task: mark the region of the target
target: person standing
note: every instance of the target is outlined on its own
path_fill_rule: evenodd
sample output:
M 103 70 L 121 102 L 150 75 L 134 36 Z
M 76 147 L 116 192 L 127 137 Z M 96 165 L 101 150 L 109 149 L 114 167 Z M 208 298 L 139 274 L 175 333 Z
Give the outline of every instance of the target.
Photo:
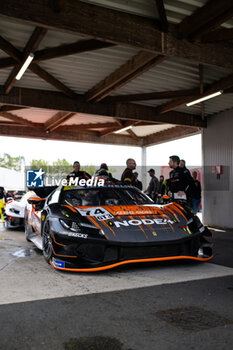
M 170 183 L 169 194 L 174 200 L 179 199 L 181 199 L 186 200 L 190 207 L 192 206 L 192 201 L 190 195 L 192 192 L 194 188 L 194 181 L 189 171 L 185 171 L 179 166 L 180 160 L 180 158 L 176 155 L 174 155 L 169 157 L 169 163 L 168 163 L 171 169 L 172 169 L 169 174 L 170 176 Z
M 4 217 L 5 201 L 5 191 L 4 187 L 0 186 L 0 218 L 2 221 L 3 223 L 4 221 Z
M 194 214 L 196 215 L 198 211 L 201 201 L 201 185 L 199 180 L 197 180 L 197 172 L 195 171 L 193 171 L 192 176 L 194 180 L 195 190 L 193 191 L 192 198 L 192 209 Z
M 133 173 L 135 177 L 135 186 L 142 191 L 142 186 L 143 188 L 142 183 L 138 178 L 138 173 L 136 172 Z
M 123 172 L 121 176 L 121 182 L 126 185 L 129 185 L 136 186 L 136 179 L 134 173 L 133 175 L 133 170 L 137 169 L 136 168 L 136 163 L 134 159 L 130 158 L 128 160 L 127 158 L 126 165 L 127 166 L 126 168 Z
M 76 178 L 83 179 L 87 180 L 91 178 L 91 175 L 84 171 L 81 171 L 80 168 L 80 163 L 77 161 L 76 160 L 73 164 L 73 171 L 67 175 L 67 180 L 71 179 L 71 178 L 75 179 Z
M 161 202 L 161 199 L 164 194 L 165 194 L 165 190 L 164 177 L 163 175 L 160 175 L 158 186 L 157 201 L 157 202 Z
M 159 183 L 158 179 L 155 175 L 155 171 L 154 169 L 150 169 L 148 172 L 151 178 L 148 188 L 144 191 L 147 194 L 156 202 L 157 198 L 158 189 Z
M 183 158 L 182 160 L 181 158 L 179 166 L 183 169 L 184 173 L 187 177 L 192 177 L 192 176 L 189 169 L 186 166 L 186 162 Z M 194 193 L 195 191 L 193 184 L 190 188 L 190 185 L 187 189 L 186 194 L 187 195 L 187 199 L 190 203 L 191 205 L 193 191 Z

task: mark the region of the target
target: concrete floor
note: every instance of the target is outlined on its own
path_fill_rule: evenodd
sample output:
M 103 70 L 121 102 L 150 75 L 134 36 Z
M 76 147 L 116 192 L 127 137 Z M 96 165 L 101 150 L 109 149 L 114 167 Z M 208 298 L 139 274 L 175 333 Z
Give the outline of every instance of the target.
M 0 227 L 0 349 L 22 349 L 29 350 L 38 349 L 95 350 L 188 349 L 232 349 L 233 339 L 233 232 L 214 230 L 215 256 L 211 263 L 181 262 L 169 262 L 128 267 L 95 274 L 81 274 L 56 271 L 46 263 L 41 253 L 30 243 L 25 240 L 23 231 L 7 231 Z M 161 315 L 173 313 L 176 308 L 181 309 L 177 315 L 167 320 L 161 319 Z M 188 312 L 188 321 L 181 318 Z M 183 324 L 191 324 L 192 328 L 188 329 Z M 208 322 L 204 320 L 206 314 Z M 213 322 L 216 318 L 219 322 Z

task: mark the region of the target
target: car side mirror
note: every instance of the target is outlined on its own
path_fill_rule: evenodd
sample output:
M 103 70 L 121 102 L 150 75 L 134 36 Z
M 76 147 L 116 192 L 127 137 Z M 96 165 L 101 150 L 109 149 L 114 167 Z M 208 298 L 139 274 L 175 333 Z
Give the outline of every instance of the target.
M 43 199 L 35 197 L 30 197 L 30 199 L 29 197 L 27 201 L 30 205 L 31 203 L 32 205 L 35 210 L 39 210 L 43 208 L 45 201 L 45 200 L 46 199 L 42 198 Z

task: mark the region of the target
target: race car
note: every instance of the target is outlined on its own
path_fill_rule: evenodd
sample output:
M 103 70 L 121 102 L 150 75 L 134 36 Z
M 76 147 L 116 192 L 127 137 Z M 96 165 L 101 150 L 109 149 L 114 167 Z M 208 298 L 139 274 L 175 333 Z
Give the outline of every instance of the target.
M 16 200 L 12 197 L 8 197 L 5 206 L 4 219 L 6 228 L 17 228 L 22 227 L 24 226 L 25 208 L 25 207 L 27 203 L 27 199 L 33 195 L 33 191 L 26 193 L 20 200 Z
M 28 203 L 26 207 L 25 228 L 26 239 L 35 243 L 43 251 L 44 259 L 55 268 L 62 270 L 86 272 L 106 270 L 125 264 L 180 259 L 192 259 L 202 261 L 206 261 L 212 258 L 212 250 L 211 233 L 200 221 L 185 204 L 175 202 L 157 206 L 149 197 L 133 186 L 105 185 L 100 187 L 61 186 L 54 188 L 45 187 L 33 189 L 36 195 L 28 199 Z

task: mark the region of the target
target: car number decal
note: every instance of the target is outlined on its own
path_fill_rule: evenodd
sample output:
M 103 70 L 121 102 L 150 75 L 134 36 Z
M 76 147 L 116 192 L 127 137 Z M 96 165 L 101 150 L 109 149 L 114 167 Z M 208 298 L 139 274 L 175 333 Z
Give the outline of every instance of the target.
M 102 221 L 107 220 L 113 218 L 113 215 L 108 212 L 105 208 L 99 207 L 95 207 L 93 208 L 89 208 L 85 209 L 77 208 L 77 209 L 82 216 L 92 216 L 96 218 L 97 220 Z

